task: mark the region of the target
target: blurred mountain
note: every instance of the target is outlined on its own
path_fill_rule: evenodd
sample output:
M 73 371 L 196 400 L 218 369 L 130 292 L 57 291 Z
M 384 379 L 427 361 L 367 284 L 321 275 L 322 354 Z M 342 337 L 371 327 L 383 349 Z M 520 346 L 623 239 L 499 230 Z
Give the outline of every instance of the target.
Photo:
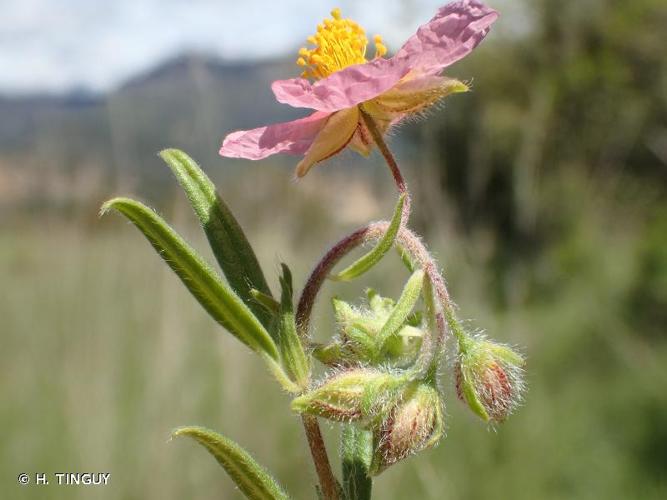
M 33 201 L 43 198 L 54 199 L 54 193 L 38 192 L 34 189 L 50 191 L 54 185 L 71 183 L 83 175 L 90 180 L 92 167 L 98 182 L 107 189 L 150 186 L 149 190 L 159 190 L 164 182 L 170 180 L 155 153 L 166 147 L 178 147 L 186 150 L 201 162 L 209 165 L 220 160 L 217 153 L 223 135 L 234 129 L 255 127 L 266 123 L 303 116 L 304 112 L 276 103 L 269 85 L 275 79 L 286 78 L 293 74 L 292 64 L 281 60 L 272 60 L 249 63 L 229 63 L 208 55 L 189 53 L 168 60 L 108 93 L 99 95 L 80 90 L 63 95 L 0 96 L 0 196 L 3 204 L 20 202 L 25 195 Z M 50 186 L 41 181 L 45 175 L 51 179 Z M 89 186 L 91 192 L 101 186 Z

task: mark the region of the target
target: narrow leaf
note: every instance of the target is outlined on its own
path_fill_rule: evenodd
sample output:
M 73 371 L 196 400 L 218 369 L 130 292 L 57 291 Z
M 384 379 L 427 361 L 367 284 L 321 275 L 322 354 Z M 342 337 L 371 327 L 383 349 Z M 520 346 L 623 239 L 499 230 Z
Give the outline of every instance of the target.
M 396 244 L 395 246 L 400 258 L 404 265 L 408 270 L 408 271 L 412 273 L 417 269 L 417 265 L 415 263 L 407 250 L 403 246 Z
M 280 304 L 273 297 L 266 294 L 254 288 L 249 291 L 251 296 L 256 302 L 273 315 L 279 313 Z
M 341 433 L 341 447 L 343 482 L 343 488 L 345 496 L 347 500 L 370 500 L 372 488 L 372 479 L 368 474 L 373 452 L 372 446 L 373 442 L 372 432 L 362 429 L 350 424 L 344 424 Z
M 286 500 L 290 498 L 267 471 L 254 460 L 250 454 L 234 442 L 217 433 L 201 427 L 184 427 L 174 430 L 171 437 L 187 436 L 195 440 L 210 452 L 248 499 L 257 500 Z
M 170 167 L 186 194 L 205 232 L 214 254 L 230 285 L 268 329 L 272 316 L 252 298 L 251 290 L 255 289 L 270 297 L 271 293 L 255 254 L 242 229 L 230 210 L 218 194 L 214 185 L 193 159 L 183 152 L 175 149 L 166 149 L 159 154 Z
M 378 334 L 377 339 L 377 343 L 381 351 L 389 337 L 395 334 L 402 328 L 412 312 L 412 310 L 419 299 L 424 280 L 424 274 L 423 270 L 419 269 L 412 274 L 405 286 L 400 297 L 393 310 Z
M 213 318 L 246 345 L 257 352 L 264 353 L 275 360 L 279 357 L 276 345 L 266 330 L 249 309 L 229 287 L 201 257 L 155 212 L 141 203 L 127 198 L 115 198 L 105 203 L 101 210 L 101 215 L 112 209 L 114 209 L 126 216 L 145 236 L 163 259 L 179 277 L 187 288 Z
M 349 281 L 360 276 L 369 270 L 380 261 L 393 245 L 401 225 L 402 214 L 406 195 L 402 194 L 397 202 L 392 219 L 387 231 L 376 245 L 367 253 L 348 267 L 330 279 L 339 281 Z
M 310 367 L 300 338 L 297 332 L 293 302 L 293 287 L 291 271 L 286 264 L 282 264 L 282 270 L 283 274 L 280 280 L 281 288 L 280 319 L 278 329 L 279 346 L 284 366 L 294 382 L 304 389 L 308 383 L 310 375 Z

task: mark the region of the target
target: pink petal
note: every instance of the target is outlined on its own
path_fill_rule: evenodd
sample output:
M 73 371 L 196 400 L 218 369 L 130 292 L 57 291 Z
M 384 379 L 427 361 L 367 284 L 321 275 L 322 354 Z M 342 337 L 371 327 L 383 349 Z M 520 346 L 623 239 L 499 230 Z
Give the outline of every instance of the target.
M 273 82 L 272 89 L 278 101 L 296 107 L 302 107 L 331 112 L 355 106 L 360 103 L 371 99 L 390 89 L 413 68 L 424 73 L 436 73 L 465 56 L 481 41 L 488 32 L 490 25 L 498 18 L 498 13 L 476 0 L 461 0 L 442 7 L 431 21 L 421 27 L 391 59 L 376 59 L 368 63 L 348 67 L 335 73 L 324 79 L 312 83 L 305 79 L 300 78 Z
M 387 59 L 379 58 L 368 63 L 350 66 L 314 83 L 302 78 L 276 81 L 272 84 L 272 89 L 277 100 L 282 103 L 288 104 L 294 107 L 302 107 L 331 112 L 355 106 L 360 103 L 375 97 L 389 89 L 408 73 L 410 69 L 406 60 Z
M 305 153 L 309 148 L 329 117 L 331 113 L 318 111 L 306 117 L 294 121 L 274 124 L 247 131 L 237 131 L 227 135 L 219 152 L 220 156 L 258 160 L 279 153 L 284 153 L 297 155 Z
M 296 170 L 297 177 L 303 177 L 316 164 L 336 154 L 347 146 L 355 132 L 359 122 L 360 115 L 357 106 L 331 114 L 326 124 L 318 134 L 302 160 L 298 164 Z
M 408 40 L 394 57 L 398 59 L 406 59 L 410 61 L 410 66 L 424 73 L 436 74 L 446 67 L 466 56 L 478 45 L 488 32 L 492 23 L 499 17 L 497 12 L 476 0 L 463 0 L 448 4 L 440 9 L 433 19 L 418 29 L 417 33 Z

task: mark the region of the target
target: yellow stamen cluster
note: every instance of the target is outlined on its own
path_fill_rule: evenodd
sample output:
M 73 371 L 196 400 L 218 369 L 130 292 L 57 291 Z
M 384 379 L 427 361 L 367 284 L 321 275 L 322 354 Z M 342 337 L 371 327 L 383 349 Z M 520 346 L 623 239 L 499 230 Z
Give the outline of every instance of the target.
M 299 57 L 296 62 L 299 66 L 305 67 L 301 77 L 316 79 L 324 78 L 348 66 L 367 62 L 366 53 L 368 42 L 365 32 L 357 23 L 349 19 L 343 19 L 339 7 L 331 11 L 332 19 L 326 19 L 318 25 L 316 34 L 306 40 L 315 47 L 311 48 L 302 47 L 299 51 Z M 380 36 L 376 35 L 374 39 L 376 51 L 375 57 L 382 57 L 388 52 Z

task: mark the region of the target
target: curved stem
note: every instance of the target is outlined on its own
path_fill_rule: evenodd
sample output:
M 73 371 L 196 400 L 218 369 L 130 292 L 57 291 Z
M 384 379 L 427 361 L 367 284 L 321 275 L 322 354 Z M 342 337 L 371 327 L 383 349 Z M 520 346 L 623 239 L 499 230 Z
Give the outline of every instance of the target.
M 308 330 L 311 312 L 316 298 L 324 281 L 341 258 L 357 247 L 362 244 L 382 237 L 390 223 L 386 221 L 380 221 L 361 228 L 339 241 L 321 260 L 311 274 L 301 295 L 297 309 L 297 321 L 301 332 L 305 336 Z M 444 281 L 434 260 L 417 235 L 407 228 L 403 227 L 398 232 L 397 241 L 406 252 L 422 267 L 432 283 L 437 301 L 444 310 L 453 310 L 454 306 L 451 300 Z M 447 328 L 443 311 L 437 311 L 435 316 L 438 335 L 433 347 L 433 352 L 439 352 L 444 342 Z
M 296 318 L 300 334 L 303 340 L 308 336 L 310 317 L 316 296 L 324 281 L 335 264 L 351 250 L 367 240 L 367 234 L 373 226 L 372 224 L 358 230 L 341 240 L 325 254 L 312 272 L 303 290 L 298 306 Z M 385 160 L 393 177 L 400 194 L 405 194 L 405 199 L 401 216 L 401 226 L 405 227 L 409 218 L 411 206 L 411 197 L 399 167 L 374 120 L 361 106 L 359 111 L 370 134 Z
M 312 272 L 302 292 L 297 309 L 296 319 L 299 336 L 305 342 L 310 332 L 310 319 L 314 303 L 323 283 L 336 263 L 354 248 L 367 241 L 380 238 L 388 229 L 390 223 L 380 222 L 361 228 L 344 238 L 327 252 Z M 406 228 L 410 213 L 411 201 L 407 186 L 397 163 L 382 136 L 373 118 L 360 107 L 361 116 L 373 139 L 388 165 L 400 194 L 405 194 L 398 239 L 403 239 L 403 245 L 422 266 L 437 290 L 439 282 L 442 288 L 442 297 L 449 299 L 444 283 L 437 271 L 437 267 L 417 237 Z M 317 418 L 303 414 L 302 420 L 325 500 L 339 500 L 339 488 L 331 468 Z M 436 344 L 444 342 L 445 332 L 445 324 L 440 312 L 437 323 L 440 330 Z M 429 366 L 434 355 L 434 349 L 430 348 L 431 355 L 427 357 Z
M 320 428 L 316 417 L 303 414 L 302 421 L 313 459 L 320 484 L 324 500 L 339 500 L 339 486 L 333 474 Z
M 302 292 L 297 308 L 296 320 L 301 338 L 305 339 L 308 335 L 312 310 L 317 295 L 323 283 L 333 267 L 343 257 L 366 240 L 366 236 L 372 226 L 372 225 L 361 228 L 344 238 L 331 248 L 323 257 L 311 273 Z

